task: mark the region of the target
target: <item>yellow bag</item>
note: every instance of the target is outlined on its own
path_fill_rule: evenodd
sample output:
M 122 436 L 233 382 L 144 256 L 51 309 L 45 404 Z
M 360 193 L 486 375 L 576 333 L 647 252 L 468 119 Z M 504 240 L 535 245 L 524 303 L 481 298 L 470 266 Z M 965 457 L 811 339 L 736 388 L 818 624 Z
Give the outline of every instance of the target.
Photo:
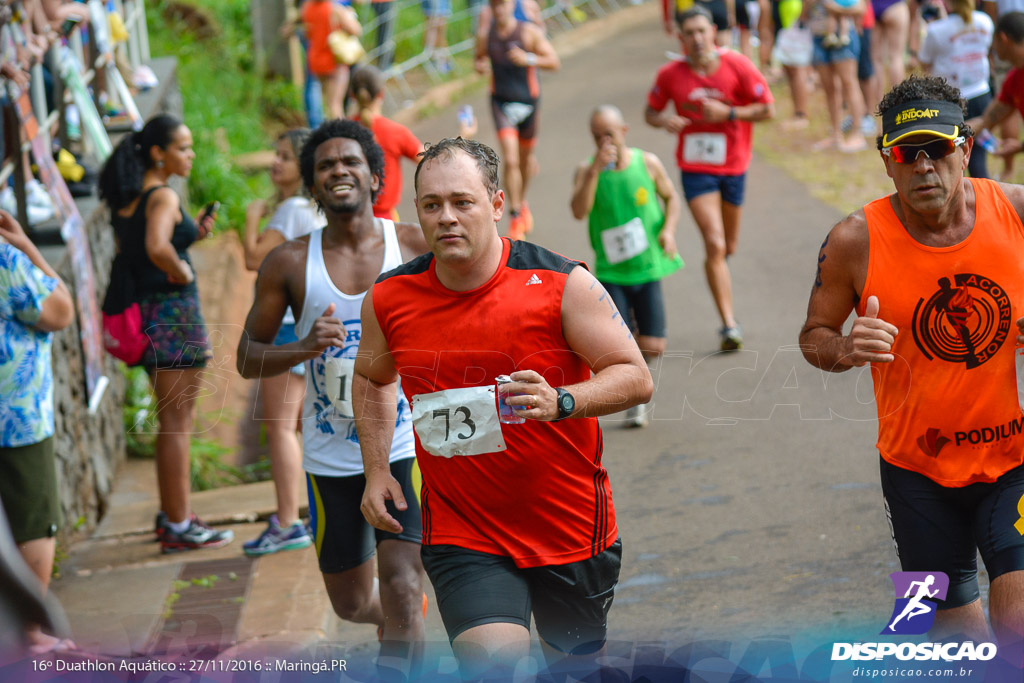
M 112 42 L 117 43 L 127 42 L 129 36 L 122 17 L 117 12 L 110 12 L 108 15 L 108 23 Z
M 349 34 L 342 30 L 338 29 L 333 31 L 328 35 L 327 42 L 329 48 L 336 59 L 341 63 L 347 65 L 352 65 L 359 61 L 366 53 L 358 37 Z

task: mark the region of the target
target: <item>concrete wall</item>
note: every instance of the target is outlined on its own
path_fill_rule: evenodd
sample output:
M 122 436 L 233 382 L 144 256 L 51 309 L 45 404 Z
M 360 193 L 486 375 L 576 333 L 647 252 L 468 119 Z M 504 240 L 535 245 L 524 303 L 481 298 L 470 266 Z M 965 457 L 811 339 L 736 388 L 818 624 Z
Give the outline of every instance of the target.
M 53 352 L 55 418 L 55 448 L 58 461 L 58 481 L 65 524 L 60 535 L 66 538 L 74 529 L 78 520 L 82 520 L 81 531 L 92 530 L 107 509 L 117 467 L 125 459 L 125 438 L 122 411 L 125 387 L 121 363 L 104 353 L 104 374 L 111 380 L 94 416 L 88 413 L 83 354 L 77 317 L 72 325 L 54 336 Z M 98 302 L 102 302 L 108 285 L 110 268 L 116 247 L 107 209 L 93 197 L 76 202 L 85 220 L 93 263 Z M 164 112 L 181 117 L 183 113 L 181 96 L 176 76 L 176 62 L 172 57 L 153 60 L 152 67 L 160 82 L 159 87 L 138 96 L 136 103 L 146 120 L 158 113 Z M 74 282 L 69 254 L 62 248 L 47 248 L 42 252 L 72 289 Z M 175 188 L 184 193 L 184 183 Z

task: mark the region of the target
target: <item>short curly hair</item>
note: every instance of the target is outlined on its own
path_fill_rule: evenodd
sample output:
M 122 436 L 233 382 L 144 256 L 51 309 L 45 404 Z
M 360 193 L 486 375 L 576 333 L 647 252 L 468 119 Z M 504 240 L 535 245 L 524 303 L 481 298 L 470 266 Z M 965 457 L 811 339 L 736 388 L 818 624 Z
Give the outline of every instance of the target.
M 372 175 L 378 176 L 380 182 L 377 190 L 371 193 L 371 202 L 375 203 L 384 186 L 384 153 L 374 138 L 373 133 L 356 122 L 350 120 L 334 119 L 325 122 L 310 134 L 302 147 L 299 159 L 302 178 L 308 192 L 315 198 L 313 191 L 315 170 L 315 154 L 319 146 L 330 139 L 339 138 L 347 138 L 356 141 L 362 149 Z M 320 201 L 314 199 L 318 206 Z
M 932 100 L 949 102 L 958 105 L 967 119 L 966 101 L 961 97 L 959 89 L 949 84 L 944 77 L 932 76 L 923 76 L 911 75 L 884 95 L 878 105 L 876 113 L 879 117 L 884 117 L 885 112 L 915 100 Z M 966 137 L 974 137 L 974 131 L 965 123 L 960 129 L 960 134 Z M 876 145 L 879 150 L 883 149 L 883 136 L 879 135 L 876 139 Z

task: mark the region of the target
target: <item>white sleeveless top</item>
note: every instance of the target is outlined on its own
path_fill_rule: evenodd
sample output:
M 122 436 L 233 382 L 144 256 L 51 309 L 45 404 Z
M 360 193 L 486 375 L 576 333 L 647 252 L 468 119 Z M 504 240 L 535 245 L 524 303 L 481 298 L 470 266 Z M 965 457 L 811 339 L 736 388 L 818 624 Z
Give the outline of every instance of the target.
M 296 332 L 300 340 L 309 333 L 315 321 L 332 302 L 336 307 L 334 316 L 343 322 L 346 332 L 345 348 L 329 347 L 320 356 L 306 362 L 306 390 L 303 412 L 303 467 L 306 472 L 321 476 L 349 476 L 363 474 L 363 463 L 352 411 L 351 386 L 353 367 L 361 335 L 360 309 L 366 292 L 355 295 L 345 294 L 334 285 L 325 265 L 322 248 L 323 228 L 310 234 L 306 266 L 306 294 L 301 313 L 296 322 Z M 397 421 L 390 454 L 391 462 L 415 456 L 410 408 L 399 385 L 397 393 Z M 385 239 L 385 252 L 381 274 L 402 265 L 403 259 L 394 224 L 391 220 L 380 219 Z
M 288 198 L 280 204 L 268 222 L 266 228 L 276 230 L 287 240 L 293 240 L 310 233 L 314 230 L 325 226 L 325 216 L 318 211 L 312 201 L 304 196 L 299 195 Z M 291 307 L 288 307 L 282 320 L 282 325 L 293 325 L 295 321 Z

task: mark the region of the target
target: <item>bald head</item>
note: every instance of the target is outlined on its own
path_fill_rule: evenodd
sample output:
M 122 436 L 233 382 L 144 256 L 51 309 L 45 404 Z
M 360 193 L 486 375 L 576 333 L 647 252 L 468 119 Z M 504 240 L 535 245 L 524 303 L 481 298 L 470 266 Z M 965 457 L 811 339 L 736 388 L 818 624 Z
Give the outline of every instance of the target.
M 617 125 L 624 125 L 624 118 L 620 109 L 614 105 L 608 104 L 603 104 L 598 106 L 593 110 L 591 118 L 591 123 L 600 118 L 606 122 Z
M 624 149 L 625 143 L 625 136 L 627 129 L 621 110 L 613 105 L 604 104 L 595 108 L 591 116 L 590 125 L 591 133 L 597 148 L 601 149 L 604 145 L 613 145 L 617 148 Z

